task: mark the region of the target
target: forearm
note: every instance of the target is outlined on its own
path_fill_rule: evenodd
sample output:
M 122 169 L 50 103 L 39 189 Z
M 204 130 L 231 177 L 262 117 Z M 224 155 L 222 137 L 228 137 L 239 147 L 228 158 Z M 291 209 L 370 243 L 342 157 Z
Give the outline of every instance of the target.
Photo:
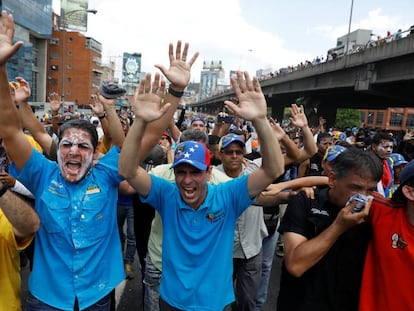
M 45 129 L 41 123 L 36 117 L 33 112 L 30 106 L 27 102 L 24 102 L 19 104 L 18 110 L 22 121 L 23 127 L 28 130 L 33 137 L 39 144 L 42 148 L 45 153 L 49 155 L 52 142 L 51 136 L 47 133 Z
M 144 159 L 145 157 L 150 151 L 158 142 L 164 131 L 169 125 L 173 117 L 174 112 L 177 108 L 181 98 L 173 96 L 167 92 L 164 98 L 164 103 L 170 103 L 171 105 L 170 109 L 160 118 L 151 122 L 147 124 L 144 135 L 146 136 L 139 151 L 140 153 L 139 155 L 141 159 Z M 177 91 L 181 91 L 184 89 L 177 89 L 173 89 Z
M 279 142 L 274 136 L 270 125 L 266 118 L 261 118 L 253 121 L 253 125 L 256 130 L 261 143 L 260 150 L 262 157 L 262 167 L 268 177 L 272 180 L 276 179 L 279 176 L 284 172 L 284 161 Z
M 299 277 L 320 261 L 328 252 L 343 232 L 335 223 L 334 223 L 313 239 L 304 241 L 295 246 L 291 246 L 289 241 L 290 239 L 289 235 L 294 233 L 288 233 L 284 236 L 285 242 L 285 261 L 287 270 L 294 276 Z
M 181 132 L 178 126 L 175 124 L 173 119 L 171 119 L 170 126 L 169 125 L 170 132 L 172 139 L 176 142 L 178 142 L 181 134 Z
M 304 187 L 320 186 L 327 185 L 328 183 L 328 177 L 324 176 L 309 176 L 307 177 L 303 177 L 284 182 L 285 186 L 284 189 L 296 189 Z
M 109 131 L 109 135 L 112 139 L 111 143 L 121 148 L 122 147 L 125 140 L 125 134 L 122 127 L 121 123 L 115 109 L 115 105 L 104 105 L 104 108 L 106 112 L 106 118 L 102 119 L 101 122 L 102 126 L 106 125 L 105 126 L 105 130 L 103 126 L 105 137 Z M 105 121 L 103 120 L 106 119 Z
M 9 86 L 7 73 L 5 64 L 0 66 L 0 122 L 0 136 L 5 140 L 12 136 L 17 131 L 21 131 L 22 129 L 20 118 L 18 114 L 17 109 L 12 99 Z
M 285 147 L 286 154 L 285 157 L 285 165 L 288 165 L 293 163 L 297 163 L 298 160 L 300 156 L 300 151 L 296 145 L 290 138 L 286 133 L 279 142 Z
M 299 160 L 300 162 L 311 157 L 315 154 L 317 153 L 317 146 L 314 139 L 313 135 L 309 127 L 308 126 L 304 126 L 303 128 L 302 126 L 303 143 L 304 147 L 303 152 L 304 150 L 303 155 Z
M 16 237 L 23 239 L 28 237 L 35 233 L 39 229 L 40 221 L 38 217 L 31 204 L 30 204 L 11 191 L 6 191 L 6 193 L 0 197 L 0 205 L 4 213 L 11 224 L 12 224 Z
M 137 175 L 137 168 L 145 157 L 145 155 L 141 150 L 143 141 L 144 133 L 148 127 L 146 122 L 140 118 L 136 118 L 133 124 L 129 130 L 128 134 L 125 139 L 122 149 L 119 160 L 119 173 L 127 179 L 132 178 Z

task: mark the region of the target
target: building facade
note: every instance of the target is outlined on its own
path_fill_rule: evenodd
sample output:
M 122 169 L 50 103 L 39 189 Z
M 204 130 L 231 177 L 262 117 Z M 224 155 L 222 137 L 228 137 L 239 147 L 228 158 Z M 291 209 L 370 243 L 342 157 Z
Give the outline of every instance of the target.
M 366 109 L 361 109 L 361 121 L 366 127 L 379 128 L 394 131 L 398 131 L 402 130 L 404 131 L 408 128 L 414 128 L 414 108 L 404 107 L 406 108 L 388 108 L 384 110 Z
M 86 36 L 79 32 L 66 30 L 59 27 L 60 24 L 58 16 L 55 16 L 52 37 L 48 45 L 48 58 L 47 69 L 48 75 L 46 89 L 47 94 L 52 92 L 56 92 L 61 95 L 65 105 L 69 108 L 71 106 L 77 106 L 81 107 L 88 106 L 90 96 L 95 92 L 95 88 L 100 85 L 104 72 L 101 61 L 102 57 L 102 45 L 94 39 Z

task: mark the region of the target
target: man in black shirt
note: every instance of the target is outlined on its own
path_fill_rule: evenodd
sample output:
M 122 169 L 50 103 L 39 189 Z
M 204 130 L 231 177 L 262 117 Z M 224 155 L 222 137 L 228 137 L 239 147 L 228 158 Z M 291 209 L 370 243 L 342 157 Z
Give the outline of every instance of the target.
M 382 166 L 378 158 L 369 153 L 356 148 L 350 148 L 338 156 L 332 163 L 332 170 L 328 173 L 329 187 L 317 192 L 315 199 L 309 199 L 303 192 L 292 198 L 284 215 L 279 231 L 283 235 L 285 257 L 283 263 L 277 311 L 293 310 L 298 311 L 304 310 L 333 311 L 339 310 L 350 311 L 358 309 L 359 292 L 363 265 L 367 246 L 370 236 L 370 227 L 363 221 L 369 210 L 369 203 L 360 213 L 352 213 L 355 202 L 347 204 L 349 197 L 356 193 L 366 195 L 376 190 L 376 185 L 382 174 Z

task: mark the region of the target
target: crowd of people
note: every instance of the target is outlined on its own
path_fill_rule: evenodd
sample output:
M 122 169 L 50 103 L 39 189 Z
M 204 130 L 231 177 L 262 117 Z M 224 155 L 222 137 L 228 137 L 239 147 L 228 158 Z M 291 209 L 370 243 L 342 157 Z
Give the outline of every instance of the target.
M 105 81 L 90 98 L 91 118 L 60 115 L 62 104 L 58 94 L 49 95 L 51 127 L 45 127 L 34 114 L 29 104 L 30 86 L 21 76 L 10 82 L 6 70 L 7 63 L 23 44 L 12 40 L 15 32 L 13 17 L 3 10 L 0 28 L 0 120 L 1 153 L 0 196 L 0 260 L 0 310 L 56 310 L 115 310 L 115 289 L 122 280 L 135 277 L 131 268 L 137 250 L 143 281 L 143 309 L 149 311 L 164 310 L 262 310 L 267 298 L 272 265 L 278 241 L 283 241 L 283 259 L 277 310 L 410 310 L 414 308 L 414 299 L 410 292 L 414 237 L 413 232 L 414 189 L 413 132 L 407 131 L 401 140 L 384 131 L 367 132 L 363 127 L 335 132 L 325 128 L 323 122 L 314 127 L 309 125 L 303 106 L 291 104 L 289 125 L 283 127 L 267 115 L 266 101 L 257 78 L 241 71 L 230 81 L 236 98 L 224 103 L 226 111 L 209 117 L 188 113 L 184 105 L 178 109 L 199 52 L 189 55 L 189 44 L 179 41 L 168 48 L 170 66 L 156 65 L 168 82 L 168 86 L 160 73 L 148 74 L 141 82 L 130 111 L 115 108 L 115 99 L 126 92 L 117 85 Z M 25 302 L 20 301 L 20 254 L 24 248 L 30 261 L 29 292 Z

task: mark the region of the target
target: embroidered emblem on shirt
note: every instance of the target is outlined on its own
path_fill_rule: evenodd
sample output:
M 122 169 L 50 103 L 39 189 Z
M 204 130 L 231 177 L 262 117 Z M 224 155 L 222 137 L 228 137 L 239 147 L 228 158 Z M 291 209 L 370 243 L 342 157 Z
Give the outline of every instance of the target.
M 392 248 L 398 248 L 403 249 L 407 246 L 407 242 L 403 240 L 403 238 L 399 235 L 396 233 L 394 233 L 391 238 L 392 242 Z
M 224 219 L 225 214 L 223 210 L 218 210 L 220 211 L 215 211 L 217 212 L 207 214 L 206 217 L 210 222 L 211 224 L 214 223 L 215 223 L 223 219 Z
M 89 194 L 100 193 L 100 189 L 97 185 L 93 185 L 95 186 L 88 187 L 86 191 L 86 194 Z
M 206 217 L 210 222 L 211 224 L 213 220 L 213 214 L 211 213 L 209 214 L 207 214 Z

